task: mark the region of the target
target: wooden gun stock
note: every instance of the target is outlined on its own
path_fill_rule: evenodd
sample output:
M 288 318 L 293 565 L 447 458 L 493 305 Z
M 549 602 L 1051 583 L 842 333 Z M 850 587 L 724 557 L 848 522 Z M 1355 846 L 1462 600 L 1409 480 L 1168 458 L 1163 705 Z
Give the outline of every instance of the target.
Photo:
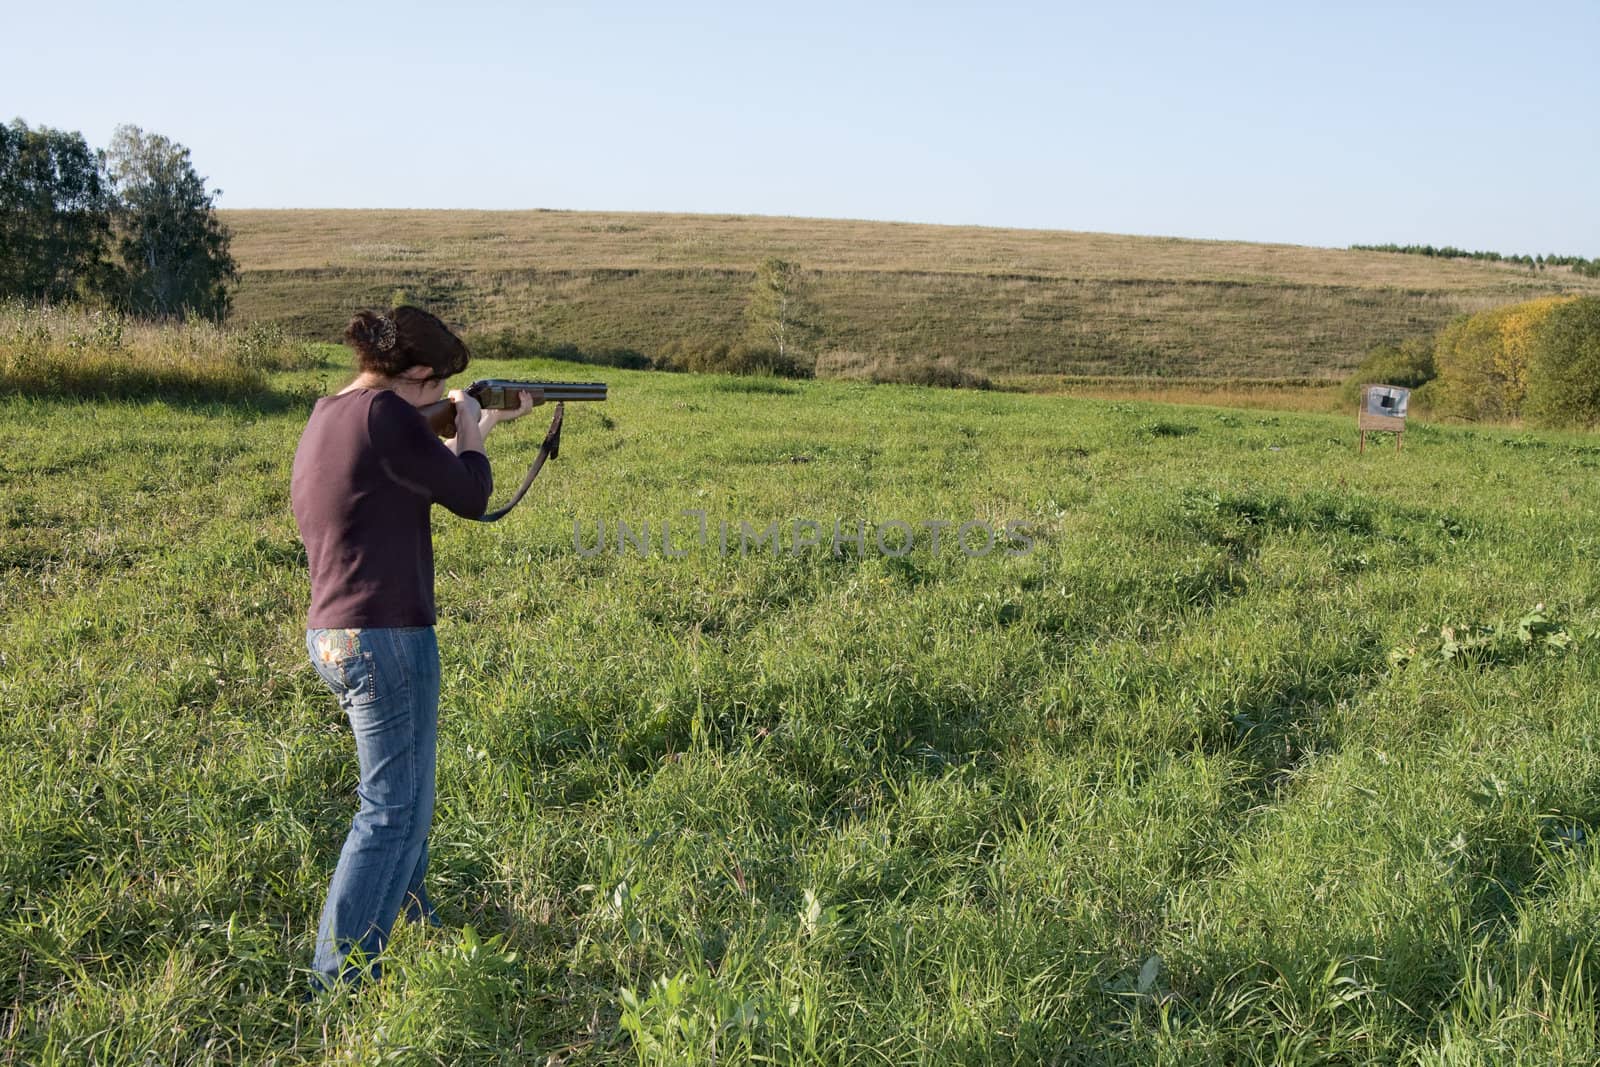
M 465 390 L 475 398 L 483 409 L 514 410 L 520 406 L 518 393 L 525 390 L 542 392 L 544 402 L 579 401 L 602 401 L 608 398 L 606 383 L 587 383 L 552 381 L 519 381 L 490 379 L 476 381 Z M 419 409 L 437 436 L 447 439 L 455 436 L 456 407 L 453 400 L 445 399 Z

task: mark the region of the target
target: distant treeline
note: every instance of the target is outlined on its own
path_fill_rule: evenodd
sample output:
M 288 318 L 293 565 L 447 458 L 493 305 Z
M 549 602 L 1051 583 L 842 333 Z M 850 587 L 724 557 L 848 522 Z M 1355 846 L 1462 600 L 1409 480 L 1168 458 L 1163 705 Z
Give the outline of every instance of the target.
M 1550 266 L 1568 266 L 1576 273 L 1591 277 L 1600 277 L 1600 259 L 1588 259 L 1577 256 L 1549 255 L 1532 256 L 1526 255 L 1506 255 L 1491 251 L 1469 251 L 1449 246 L 1380 244 L 1376 245 L 1350 245 L 1352 250 L 1400 253 L 1439 258 L 1460 258 L 1519 264 L 1532 269 L 1543 269 Z

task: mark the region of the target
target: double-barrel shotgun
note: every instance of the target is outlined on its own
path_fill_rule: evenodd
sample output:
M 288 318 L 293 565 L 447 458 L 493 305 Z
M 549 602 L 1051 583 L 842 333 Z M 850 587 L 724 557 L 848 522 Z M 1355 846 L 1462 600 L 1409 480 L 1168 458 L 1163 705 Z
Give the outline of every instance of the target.
M 603 401 L 607 399 L 607 387 L 605 383 L 592 382 L 586 383 L 558 381 L 519 381 L 490 379 L 475 381 L 464 391 L 475 398 L 483 409 L 514 410 L 520 406 L 519 391 L 534 392 L 536 401 L 554 402 L 575 401 Z M 455 437 L 455 402 L 447 398 L 420 408 L 432 431 L 442 438 Z
M 489 379 L 474 382 L 464 391 L 476 399 L 482 409 L 515 410 L 521 406 L 520 393 L 525 391 L 534 394 L 536 401 L 554 401 L 556 405 L 550 428 L 522 484 L 510 502 L 502 508 L 479 517 L 479 521 L 492 522 L 504 516 L 520 501 L 546 461 L 558 457 L 565 401 L 604 401 L 607 397 L 607 384 L 594 382 L 585 383 L 556 381 L 520 381 Z M 456 404 L 447 398 L 419 409 L 434 433 L 443 438 L 455 437 L 456 432 Z

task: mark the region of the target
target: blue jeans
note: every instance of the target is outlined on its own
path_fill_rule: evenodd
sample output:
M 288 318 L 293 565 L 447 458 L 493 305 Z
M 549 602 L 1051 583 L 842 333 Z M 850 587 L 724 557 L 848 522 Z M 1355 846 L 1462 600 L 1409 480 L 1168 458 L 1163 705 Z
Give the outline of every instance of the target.
M 430 627 L 306 630 L 307 649 L 317 672 L 335 695 L 353 727 L 359 770 L 359 806 L 342 849 L 321 916 L 313 962 L 313 984 L 324 988 L 381 976 L 379 959 L 402 906 L 410 920 L 438 923 L 423 886 L 428 858 L 426 844 L 434 809 L 440 667 L 435 631 Z

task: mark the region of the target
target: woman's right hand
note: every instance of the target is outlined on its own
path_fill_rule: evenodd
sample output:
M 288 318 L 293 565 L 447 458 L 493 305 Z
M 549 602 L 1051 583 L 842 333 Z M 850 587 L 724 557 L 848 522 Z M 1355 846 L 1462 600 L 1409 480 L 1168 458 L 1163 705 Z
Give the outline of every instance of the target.
M 476 425 L 479 421 L 482 409 L 477 399 L 461 388 L 450 391 L 447 395 L 456 405 L 456 415 L 458 428 L 463 421 Z
M 448 397 L 455 405 L 455 435 L 444 443 L 458 455 L 466 451 L 484 451 L 482 431 L 480 427 L 481 406 L 477 400 L 465 391 L 457 389 L 449 392 Z

